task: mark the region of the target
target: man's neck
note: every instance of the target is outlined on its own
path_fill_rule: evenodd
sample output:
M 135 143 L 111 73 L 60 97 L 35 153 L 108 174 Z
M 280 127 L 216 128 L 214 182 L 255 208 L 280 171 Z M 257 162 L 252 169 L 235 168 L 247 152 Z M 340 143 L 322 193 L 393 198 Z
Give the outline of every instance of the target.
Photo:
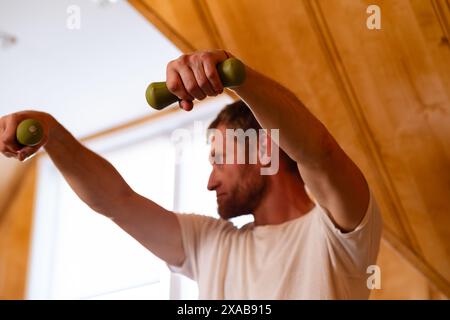
M 314 204 L 308 196 L 304 188 L 304 184 L 295 176 L 286 172 L 285 174 L 277 175 L 269 178 L 266 193 L 261 202 L 254 212 L 254 226 L 280 224 L 284 222 L 298 218 L 308 213 L 314 206 Z

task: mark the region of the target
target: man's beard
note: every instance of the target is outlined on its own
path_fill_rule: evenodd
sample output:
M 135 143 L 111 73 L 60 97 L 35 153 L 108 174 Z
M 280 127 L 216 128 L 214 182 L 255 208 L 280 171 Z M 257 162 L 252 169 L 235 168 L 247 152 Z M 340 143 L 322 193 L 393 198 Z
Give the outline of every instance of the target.
M 218 211 L 220 216 L 224 219 L 228 219 L 242 215 L 254 213 L 253 212 L 259 205 L 266 191 L 266 176 L 262 176 L 258 174 L 251 175 L 247 173 L 244 173 L 240 183 L 226 195 L 226 199 L 224 199 L 223 203 L 218 202 Z

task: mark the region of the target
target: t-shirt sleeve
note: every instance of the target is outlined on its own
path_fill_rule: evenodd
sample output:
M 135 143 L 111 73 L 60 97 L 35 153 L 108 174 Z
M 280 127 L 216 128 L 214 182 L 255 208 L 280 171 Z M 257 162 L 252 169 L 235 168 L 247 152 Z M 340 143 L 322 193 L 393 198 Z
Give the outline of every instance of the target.
M 361 222 L 353 231 L 345 233 L 335 226 L 330 217 L 330 213 L 326 209 L 319 206 L 318 215 L 322 231 L 325 236 L 326 244 L 331 255 L 334 263 L 342 267 L 344 272 L 353 274 L 355 273 L 366 273 L 367 267 L 376 263 L 380 243 L 382 228 L 382 220 L 379 208 L 371 190 L 369 190 L 370 194 L 368 207 L 364 216 Z
M 228 223 L 224 220 L 197 214 L 183 214 L 177 213 L 176 216 L 179 222 L 181 231 L 182 241 L 185 253 L 185 259 L 181 266 L 176 266 L 168 264 L 169 269 L 173 272 L 182 274 L 194 280 L 198 280 L 199 268 L 199 262 L 201 258 L 202 250 L 204 250 L 208 244 L 210 245 L 215 242 L 220 230 L 224 228 Z

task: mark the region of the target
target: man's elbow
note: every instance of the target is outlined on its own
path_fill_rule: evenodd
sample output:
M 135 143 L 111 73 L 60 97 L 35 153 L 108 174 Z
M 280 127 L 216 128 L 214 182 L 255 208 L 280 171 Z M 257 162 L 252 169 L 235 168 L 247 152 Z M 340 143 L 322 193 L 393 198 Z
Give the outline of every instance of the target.
M 315 144 L 312 149 L 315 150 L 307 155 L 300 156 L 300 159 L 304 162 L 308 161 L 310 166 L 321 168 L 328 167 L 332 162 L 336 160 L 343 151 L 335 140 L 327 130 L 323 128 L 316 134 L 317 138 L 314 143 Z

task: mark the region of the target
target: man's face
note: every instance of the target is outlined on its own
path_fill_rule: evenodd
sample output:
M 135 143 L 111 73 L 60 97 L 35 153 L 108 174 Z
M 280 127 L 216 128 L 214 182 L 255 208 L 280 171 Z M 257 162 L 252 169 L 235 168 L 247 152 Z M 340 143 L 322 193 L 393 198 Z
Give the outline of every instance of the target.
M 207 188 L 211 191 L 216 191 L 219 215 L 224 219 L 229 219 L 238 216 L 252 213 L 259 204 L 266 190 L 266 181 L 267 177 L 260 174 L 261 165 L 257 164 L 248 164 L 246 160 L 246 164 L 236 164 L 238 148 L 236 143 L 227 145 L 225 137 L 225 127 L 220 125 L 217 129 L 221 132 L 223 138 L 222 143 L 218 143 L 216 139 L 212 138 L 211 143 L 211 147 L 210 160 L 212 164 L 212 169 Z M 229 152 L 234 153 L 234 163 L 227 163 L 226 156 Z M 223 164 L 215 163 L 212 159 L 217 159 L 222 156 Z

